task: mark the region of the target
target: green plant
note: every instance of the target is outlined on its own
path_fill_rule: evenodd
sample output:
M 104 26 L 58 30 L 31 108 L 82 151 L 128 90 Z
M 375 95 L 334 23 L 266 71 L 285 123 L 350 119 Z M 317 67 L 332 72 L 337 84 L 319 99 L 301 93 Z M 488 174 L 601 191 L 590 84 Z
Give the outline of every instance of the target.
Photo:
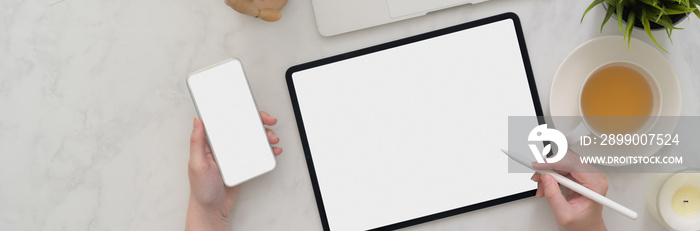
M 697 9 L 700 4 L 700 0 L 594 0 L 586 10 L 583 15 L 581 22 L 585 16 L 593 7 L 604 2 L 608 4 L 607 11 L 601 27 L 601 33 L 604 26 L 615 12 L 620 29 L 627 40 L 628 48 L 635 22 L 639 22 L 646 32 L 655 43 L 658 46 L 663 50 L 668 53 L 657 41 L 651 33 L 651 22 L 655 23 L 661 26 L 666 30 L 669 40 L 671 40 L 671 34 L 674 29 L 681 30 L 683 29 L 675 27 L 671 17 L 677 15 L 687 15 L 692 12 L 700 19 L 700 10 Z M 627 22 L 626 27 L 623 27 L 623 20 Z

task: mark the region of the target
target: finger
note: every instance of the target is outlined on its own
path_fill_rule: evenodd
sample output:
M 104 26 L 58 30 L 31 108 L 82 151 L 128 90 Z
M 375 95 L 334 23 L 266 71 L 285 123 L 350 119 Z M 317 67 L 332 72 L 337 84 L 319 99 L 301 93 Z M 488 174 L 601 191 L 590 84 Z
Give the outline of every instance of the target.
M 580 156 L 573 152 L 569 150 L 566 155 L 563 159 L 557 162 L 553 163 L 539 163 L 533 162 L 533 168 L 541 170 L 552 170 L 559 173 L 582 173 L 599 172 L 601 171 L 592 166 L 581 162 Z
M 283 149 L 279 147 L 273 147 L 272 149 L 275 156 L 280 155 L 283 151 Z
M 274 144 L 280 143 L 279 142 L 280 140 L 272 130 L 268 128 L 264 128 L 266 129 L 267 136 L 269 143 Z
M 534 182 L 537 182 L 537 188 L 535 196 L 540 197 L 542 197 L 542 185 L 540 181 L 541 181 L 541 174 L 536 172 L 535 172 L 531 178 Z
M 202 121 L 197 118 L 194 118 L 193 123 L 193 128 L 190 141 L 190 154 L 189 165 L 191 169 L 200 169 L 204 164 L 206 160 L 206 152 L 208 145 L 206 141 L 206 137 Z
M 205 133 L 204 128 L 202 121 L 195 117 L 193 123 L 193 128 L 190 141 L 190 160 L 199 160 L 204 157 L 205 151 L 205 147 L 207 146 Z
M 561 190 L 555 179 L 551 175 L 547 174 L 543 174 L 541 177 L 541 182 L 543 183 L 543 187 L 544 195 L 554 213 L 558 218 L 557 220 L 561 220 L 562 216 L 566 216 L 571 213 L 572 209 L 568 202 L 562 194 Z
M 541 170 L 559 170 L 566 171 L 570 170 L 575 161 L 573 160 L 577 160 L 579 159 L 573 156 L 577 156 L 576 154 L 568 150 L 564 157 L 560 160 L 556 162 L 552 163 L 545 163 L 533 162 L 532 166 L 536 169 Z
M 261 118 L 264 124 L 270 126 L 274 125 L 277 123 L 277 119 L 274 117 L 273 117 L 266 112 L 264 111 L 260 111 Z
M 569 169 L 566 164 L 565 164 L 561 161 L 553 163 L 538 163 L 536 162 L 532 163 L 533 168 L 534 168 L 537 170 L 550 170 L 567 171 L 567 169 Z

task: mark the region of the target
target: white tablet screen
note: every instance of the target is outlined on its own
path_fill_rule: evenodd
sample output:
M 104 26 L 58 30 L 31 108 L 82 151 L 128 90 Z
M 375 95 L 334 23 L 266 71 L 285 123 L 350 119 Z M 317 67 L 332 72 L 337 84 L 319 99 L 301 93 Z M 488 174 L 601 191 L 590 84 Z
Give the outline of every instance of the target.
M 313 166 L 330 230 L 363 230 L 376 228 L 534 189 L 536 185 L 529 179 L 530 175 L 508 173 L 506 156 L 499 151 L 507 146 L 507 130 L 508 116 L 532 116 L 536 114 L 516 30 L 512 18 L 491 23 L 395 47 L 294 72 L 291 76 Z

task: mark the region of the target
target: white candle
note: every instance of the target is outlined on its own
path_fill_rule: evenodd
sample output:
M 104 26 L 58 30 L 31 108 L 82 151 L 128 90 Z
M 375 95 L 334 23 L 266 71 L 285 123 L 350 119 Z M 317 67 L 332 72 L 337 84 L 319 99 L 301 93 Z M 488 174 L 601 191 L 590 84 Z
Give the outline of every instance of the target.
M 661 177 L 661 181 L 657 179 L 651 186 L 656 188 L 650 188 L 650 194 L 648 196 L 650 212 L 658 219 L 672 229 L 681 231 L 690 230 L 700 230 L 700 174 L 696 169 L 675 174 L 666 174 Z

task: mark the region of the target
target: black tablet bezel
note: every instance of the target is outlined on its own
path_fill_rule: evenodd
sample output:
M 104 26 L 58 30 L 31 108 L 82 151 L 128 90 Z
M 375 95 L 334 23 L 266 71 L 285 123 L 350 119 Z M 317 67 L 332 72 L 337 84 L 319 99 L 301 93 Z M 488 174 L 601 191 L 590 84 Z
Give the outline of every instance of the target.
M 544 124 L 543 112 L 539 98 L 530 61 L 525 42 L 520 21 L 517 15 L 509 12 L 470 22 L 389 42 L 354 51 L 345 53 L 290 67 L 286 73 L 286 79 L 291 100 L 293 107 L 310 177 L 316 199 L 318 209 L 322 224 L 324 230 L 330 230 L 313 162 L 295 89 L 292 75 L 297 72 L 356 57 L 416 42 L 500 21 L 509 19 L 513 21 L 516 32 L 534 106 L 540 124 Z M 375 228 L 371 230 L 393 230 L 452 216 L 463 213 L 497 205 L 533 196 L 535 196 L 535 189 L 503 197 L 433 214 Z

